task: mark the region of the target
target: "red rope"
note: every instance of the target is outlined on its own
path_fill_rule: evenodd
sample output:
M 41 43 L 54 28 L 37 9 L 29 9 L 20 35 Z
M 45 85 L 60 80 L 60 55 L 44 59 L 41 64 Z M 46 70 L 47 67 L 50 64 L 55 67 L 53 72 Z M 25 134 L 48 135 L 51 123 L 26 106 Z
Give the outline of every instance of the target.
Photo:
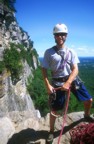
M 69 101 L 70 95 L 70 89 L 68 90 L 67 99 L 66 108 L 65 108 L 63 121 L 62 127 L 58 141 L 58 144 L 60 143 L 60 140 L 64 129 L 64 125 L 66 120 L 66 115 L 68 108 Z
M 74 128 L 70 131 L 71 139 L 71 144 L 94 144 L 94 123 L 91 123 L 87 124 L 83 123 Z

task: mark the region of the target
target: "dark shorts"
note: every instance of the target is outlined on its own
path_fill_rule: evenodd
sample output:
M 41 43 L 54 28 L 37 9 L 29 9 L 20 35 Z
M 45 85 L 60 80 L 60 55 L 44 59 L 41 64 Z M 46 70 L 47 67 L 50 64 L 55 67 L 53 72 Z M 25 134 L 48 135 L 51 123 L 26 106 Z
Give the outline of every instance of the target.
M 66 99 L 66 92 L 65 91 L 57 90 L 55 94 L 54 92 L 52 96 L 52 94 L 50 95 L 49 96 L 49 105 L 51 109 L 52 110 L 56 110 L 54 111 L 61 110 L 64 108 L 64 107 Z
M 54 96 L 52 97 L 53 96 L 49 96 L 49 103 L 51 110 L 56 110 L 54 111 L 61 110 L 64 108 L 66 100 L 67 100 L 67 93 L 65 91 L 57 90 Z M 71 89 L 71 91 L 76 98 L 80 101 L 86 101 L 91 99 L 92 98 L 90 94 L 88 92 L 86 88 L 83 83 L 81 83 L 79 89 L 75 89 L 73 86 Z
M 82 82 L 80 85 L 80 88 L 79 89 L 71 88 L 71 91 L 76 97 L 79 101 L 86 101 L 91 99 L 92 97 L 88 92 L 86 88 Z

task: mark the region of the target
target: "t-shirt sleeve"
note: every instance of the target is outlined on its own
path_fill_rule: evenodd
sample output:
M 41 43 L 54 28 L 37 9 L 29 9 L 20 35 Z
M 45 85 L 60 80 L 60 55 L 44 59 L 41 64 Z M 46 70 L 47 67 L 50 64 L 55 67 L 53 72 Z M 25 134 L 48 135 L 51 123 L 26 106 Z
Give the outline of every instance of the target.
M 41 65 L 43 65 L 41 66 L 47 69 L 49 68 L 49 54 L 47 50 L 46 50 L 44 54 L 43 60 Z
M 71 50 L 72 56 L 72 64 L 76 64 L 80 63 L 80 61 L 78 57 L 76 52 L 73 50 Z

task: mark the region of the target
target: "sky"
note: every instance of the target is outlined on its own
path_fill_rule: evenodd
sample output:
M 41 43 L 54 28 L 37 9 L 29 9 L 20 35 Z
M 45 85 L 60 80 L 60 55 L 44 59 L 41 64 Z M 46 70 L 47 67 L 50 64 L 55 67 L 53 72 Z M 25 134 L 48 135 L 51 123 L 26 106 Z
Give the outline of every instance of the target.
M 53 28 L 56 24 L 60 23 L 64 23 L 68 28 L 68 36 L 65 45 L 70 48 L 75 50 L 79 57 L 84 56 L 82 57 L 93 56 L 94 58 L 94 0 L 21 0 L 16 0 L 15 7 L 17 12 L 16 12 L 15 16 L 20 27 L 21 27 L 27 32 L 30 37 L 30 38 L 34 43 L 34 47 L 38 53 L 39 57 L 43 57 L 45 50 L 55 45 L 55 43 L 53 33 Z

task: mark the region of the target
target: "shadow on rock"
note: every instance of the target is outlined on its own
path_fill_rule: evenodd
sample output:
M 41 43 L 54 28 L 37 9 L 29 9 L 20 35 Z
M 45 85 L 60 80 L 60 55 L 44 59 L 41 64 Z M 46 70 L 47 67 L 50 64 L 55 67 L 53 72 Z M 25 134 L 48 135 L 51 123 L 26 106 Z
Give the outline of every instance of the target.
M 44 139 L 46 140 L 48 136 L 48 131 L 43 130 L 39 131 L 35 131 L 34 129 L 29 129 L 31 128 L 23 130 L 18 133 L 14 134 L 9 140 L 7 144 L 39 144 L 39 142 L 36 142 L 37 140 Z M 63 135 L 67 132 L 69 131 L 74 127 L 79 124 L 79 123 L 84 121 L 83 118 L 79 120 L 74 122 L 68 126 L 65 126 L 64 129 L 63 134 L 61 135 Z M 55 138 L 59 136 L 60 134 L 60 132 L 61 130 L 54 132 L 54 136 Z
M 33 129 L 27 129 L 20 131 L 20 132 L 13 135 L 9 140 L 7 144 L 39 144 L 39 142 L 34 142 L 41 139 L 47 139 L 48 133 L 48 131 L 40 130 L 42 131 L 36 131 Z
M 67 132 L 68 132 L 77 125 L 81 122 L 84 122 L 84 118 L 81 118 L 81 119 L 72 123 L 68 126 L 65 126 L 62 134 L 63 135 Z M 54 137 L 58 137 L 60 134 L 61 130 L 54 132 Z

